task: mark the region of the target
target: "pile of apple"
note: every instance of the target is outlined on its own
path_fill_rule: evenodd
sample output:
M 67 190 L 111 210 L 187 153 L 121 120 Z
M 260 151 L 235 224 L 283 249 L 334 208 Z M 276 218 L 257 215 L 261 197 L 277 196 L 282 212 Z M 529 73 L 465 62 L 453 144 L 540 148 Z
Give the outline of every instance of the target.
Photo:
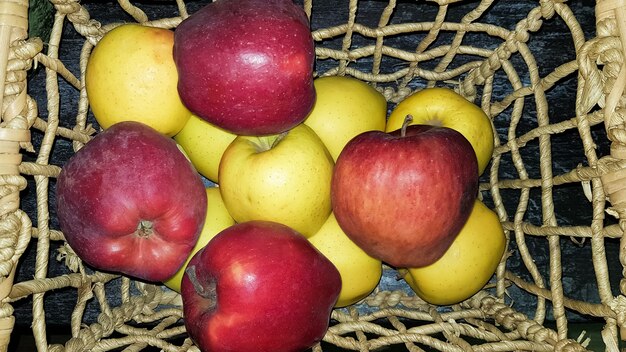
M 216 0 L 190 15 L 174 30 L 124 23 L 106 33 L 89 56 L 84 82 L 92 111 L 102 130 L 64 165 L 57 181 L 57 212 L 61 228 L 70 247 L 91 267 L 151 282 L 161 282 L 182 295 L 185 325 L 191 338 L 204 351 L 302 351 L 320 341 L 328 328 L 331 309 L 353 305 L 369 295 L 379 284 L 383 263 L 396 269 L 418 296 L 435 305 L 454 304 L 470 297 L 487 284 L 503 255 L 506 240 L 497 215 L 478 199 L 478 179 L 490 161 L 493 150 L 492 123 L 482 110 L 455 92 L 445 88 L 425 88 L 402 100 L 387 117 L 387 103 L 381 93 L 361 80 L 345 76 L 314 77 L 315 49 L 305 11 L 289 0 Z

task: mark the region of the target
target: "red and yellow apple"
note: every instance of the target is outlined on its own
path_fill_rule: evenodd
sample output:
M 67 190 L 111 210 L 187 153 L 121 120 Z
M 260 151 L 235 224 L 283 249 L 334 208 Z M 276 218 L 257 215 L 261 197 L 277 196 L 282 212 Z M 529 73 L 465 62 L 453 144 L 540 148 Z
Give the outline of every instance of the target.
M 205 187 L 200 176 L 178 148 L 175 142 L 147 125 L 132 121 L 116 123 L 96 136 L 70 158 L 63 166 L 58 178 L 56 188 L 58 221 L 67 242 L 81 259 L 98 270 L 120 273 L 144 280 L 159 282 L 171 277 L 184 263 L 197 240 L 205 220 L 207 203 Z
M 478 191 L 478 177 L 476 157 L 470 144 L 459 132 L 449 128 L 424 125 L 412 125 L 390 133 L 375 131 L 365 132 L 352 139 L 342 151 L 336 163 L 332 180 L 331 193 L 333 210 L 339 224 L 349 238 L 370 255 L 396 267 L 418 267 L 428 265 L 440 258 L 448 248 L 468 218 Z

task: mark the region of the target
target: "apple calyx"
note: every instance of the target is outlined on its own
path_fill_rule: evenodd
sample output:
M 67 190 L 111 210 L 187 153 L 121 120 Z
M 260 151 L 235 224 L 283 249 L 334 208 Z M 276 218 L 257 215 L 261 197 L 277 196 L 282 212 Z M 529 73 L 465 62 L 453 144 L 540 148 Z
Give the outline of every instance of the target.
M 138 237 L 145 238 L 149 237 L 154 233 L 153 226 L 153 222 L 149 220 L 141 220 L 138 224 L 135 233 Z
M 263 153 L 261 152 L 267 151 L 273 148 L 282 140 L 286 137 L 289 132 L 290 131 L 286 131 L 281 133 L 273 135 L 264 136 L 260 136 L 256 138 L 255 146 L 258 153 Z
M 184 269 L 195 290 L 200 296 L 210 301 L 211 306 L 215 305 L 216 291 L 216 284 L 215 280 L 210 280 L 205 286 L 201 283 L 196 274 L 196 269 L 195 265 L 191 265 Z
M 405 117 L 405 118 L 402 125 L 400 135 L 401 137 L 405 137 L 406 135 L 406 130 L 413 120 L 413 116 L 411 114 L 407 114 Z

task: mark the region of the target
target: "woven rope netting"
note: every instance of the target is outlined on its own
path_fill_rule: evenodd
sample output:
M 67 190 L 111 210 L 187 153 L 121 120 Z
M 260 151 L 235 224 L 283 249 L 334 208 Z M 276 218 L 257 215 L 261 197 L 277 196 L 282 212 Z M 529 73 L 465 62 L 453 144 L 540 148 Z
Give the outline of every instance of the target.
M 619 331 L 626 323 L 626 280 L 612 290 L 610 268 L 622 278 L 626 255 L 621 240 L 626 212 L 622 178 L 626 175 L 624 117 L 626 73 L 623 46 L 626 35 L 626 4 L 622 1 L 597 2 L 594 35 L 586 35 L 568 4 L 558 0 L 536 0 L 510 29 L 483 20 L 498 2 L 441 0 L 408 2 L 378 2 L 378 15 L 365 22 L 360 15 L 364 1 L 351 0 L 333 10 L 342 14 L 338 23 L 319 28 L 316 3 L 308 0 L 303 5 L 311 20 L 318 62 L 316 75 L 350 75 L 368 82 L 381 91 L 392 105 L 421 87 L 449 86 L 480 106 L 491 117 L 498 132 L 492 163 L 481 179 L 481 195 L 499 215 L 509 239 L 509 249 L 488 287 L 464 303 L 448 307 L 430 306 L 406 290 L 380 287 L 358 305 L 332 312 L 332 323 L 323 342 L 312 349 L 319 352 L 330 345 L 366 352 L 386 345 L 404 345 L 408 351 L 438 350 L 443 351 L 585 351 L 586 336 L 572 337 L 568 332 L 570 311 L 604 320 L 602 338 L 609 351 L 618 351 Z M 105 21 L 85 3 L 68 0 L 51 0 L 56 12 L 49 41 L 27 37 L 27 0 L 11 0 L 0 3 L 0 70 L 2 118 L 0 128 L 0 344 L 6 350 L 15 324 L 14 306 L 32 298 L 32 329 L 38 350 L 63 351 L 136 351 L 151 346 L 166 351 L 197 350 L 184 331 L 180 296 L 166 288 L 88 269 L 64 242 L 63 234 L 55 227 L 50 206 L 53 182 L 61 167 L 54 154 L 65 143 L 76 151 L 99 131 L 90 114 L 84 86 L 84 71 L 89 54 L 102 35 L 123 21 Z M 596 301 L 583 301 L 565 289 L 563 272 L 572 258 L 562 255 L 563 246 L 573 243 L 590 248 L 585 265 L 593 270 Z M 68 332 L 72 337 L 63 344 L 48 344 L 47 317 L 44 302 L 53 292 L 70 289 L 75 293 Z M 180 0 L 156 4 L 171 7 L 171 16 L 152 18 L 145 4 L 121 0 L 113 6 L 125 16 L 123 20 L 172 29 L 199 3 Z M 531 40 L 553 22 L 563 23 L 570 33 L 559 41 L 570 42 L 574 55 L 570 58 L 549 58 L 553 67 L 541 66 Z M 588 205 L 583 222 L 561 222 L 560 189 L 580 195 L 576 201 Z M 564 134 L 581 152 L 563 168 L 553 142 Z M 28 73 L 38 69 L 44 70 L 45 97 L 32 97 L 27 86 Z M 33 248 L 35 260 L 32 279 L 16 280 L 16 271 L 28 248 Z M 533 298 L 533 315 L 521 314 L 508 298 L 513 289 Z M 575 107 L 568 117 L 549 109 L 555 91 Z M 434 16 L 399 20 L 405 6 L 429 8 Z M 81 45 L 80 56 L 71 64 L 62 54 L 63 45 Z M 538 263 L 531 239 L 548 249 L 544 266 Z M 619 260 L 608 261 L 606 247 L 609 240 L 619 246 Z M 76 94 L 77 100 L 65 98 L 59 85 L 69 86 Z M 32 198 L 35 214 L 23 211 L 24 197 Z M 94 305 L 99 311 L 94 321 L 86 321 L 85 314 Z M 574 90 L 563 92 L 557 89 L 566 81 L 574 81 Z M 484 47 L 472 45 L 475 36 L 489 37 Z M 65 268 L 62 275 L 50 275 L 51 266 L 60 264 Z M 549 317 L 555 324 L 553 329 L 544 326 Z M 511 267 L 511 258 L 517 258 L 519 265 Z M 598 145 L 607 145 L 607 153 Z

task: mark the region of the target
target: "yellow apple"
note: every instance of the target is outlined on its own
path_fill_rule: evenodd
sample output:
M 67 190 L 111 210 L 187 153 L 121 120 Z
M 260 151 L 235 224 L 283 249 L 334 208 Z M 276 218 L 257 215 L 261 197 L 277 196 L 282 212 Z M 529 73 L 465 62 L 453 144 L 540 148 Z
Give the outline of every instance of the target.
M 191 116 L 180 132 L 173 137 L 186 153 L 188 157 L 199 173 L 211 181 L 218 183 L 218 173 L 220 160 L 225 150 L 231 142 L 235 139 L 236 135 L 231 133 L 216 126 L 195 115 Z
M 227 208 L 237 223 L 252 220 L 265 220 L 278 222 L 288 226 L 308 237 L 317 232 L 328 217 L 331 211 L 330 194 L 330 186 L 334 162 L 320 138 L 307 125 L 301 124 L 283 134 L 266 136 L 237 136 L 223 154 L 219 170 L 220 190 Z
M 504 253 L 506 245 L 506 238 L 501 224 L 496 214 L 479 200 L 476 200 L 469 218 L 451 246 L 439 260 L 425 267 L 402 269 L 398 271 L 419 297 L 432 304 L 441 305 L 455 304 L 469 298 L 481 290 L 493 275 Z
M 117 122 L 129 120 L 145 123 L 168 136 L 172 136 L 179 132 L 192 114 L 183 104 L 177 90 L 178 75 L 172 53 L 175 33 L 171 30 L 128 23 L 114 28 L 106 33 L 97 44 L 88 58 L 85 76 L 85 86 L 91 109 L 99 125 L 105 129 Z
M 317 233 L 309 238 L 310 242 L 335 265 L 339 272 L 342 280 L 342 287 L 337 301 L 334 307 L 345 307 L 354 304 L 367 296 L 375 289 L 379 282 L 382 275 L 382 262 L 368 255 L 350 239 L 347 236 L 339 226 L 333 213 L 331 213 L 327 220 Z
M 201 249 L 214 237 L 223 230 L 235 224 L 235 222 L 226 208 L 223 201 L 218 187 L 206 187 L 207 201 L 207 209 L 206 216 L 202 231 L 185 264 L 180 268 L 176 274 L 164 282 L 165 285 L 176 292 L 180 292 L 181 281 L 187 265 L 193 255 Z
M 412 116 L 411 124 L 425 124 L 448 127 L 462 133 L 473 147 L 477 157 L 479 174 L 482 174 L 491 160 L 494 147 L 494 133 L 491 121 L 484 111 L 461 95 L 448 88 L 437 87 L 423 89 L 408 96 L 399 103 L 392 111 L 387 122 L 386 131 L 388 132 L 400 129 L 403 125 L 408 114 Z
M 384 131 L 387 117 L 387 102 L 383 95 L 371 86 L 359 79 L 347 76 L 326 76 L 315 79 L 314 84 L 316 92 L 316 101 L 311 111 L 304 122 L 315 131 L 324 143 L 335 161 L 346 143 L 358 134 L 371 130 Z

